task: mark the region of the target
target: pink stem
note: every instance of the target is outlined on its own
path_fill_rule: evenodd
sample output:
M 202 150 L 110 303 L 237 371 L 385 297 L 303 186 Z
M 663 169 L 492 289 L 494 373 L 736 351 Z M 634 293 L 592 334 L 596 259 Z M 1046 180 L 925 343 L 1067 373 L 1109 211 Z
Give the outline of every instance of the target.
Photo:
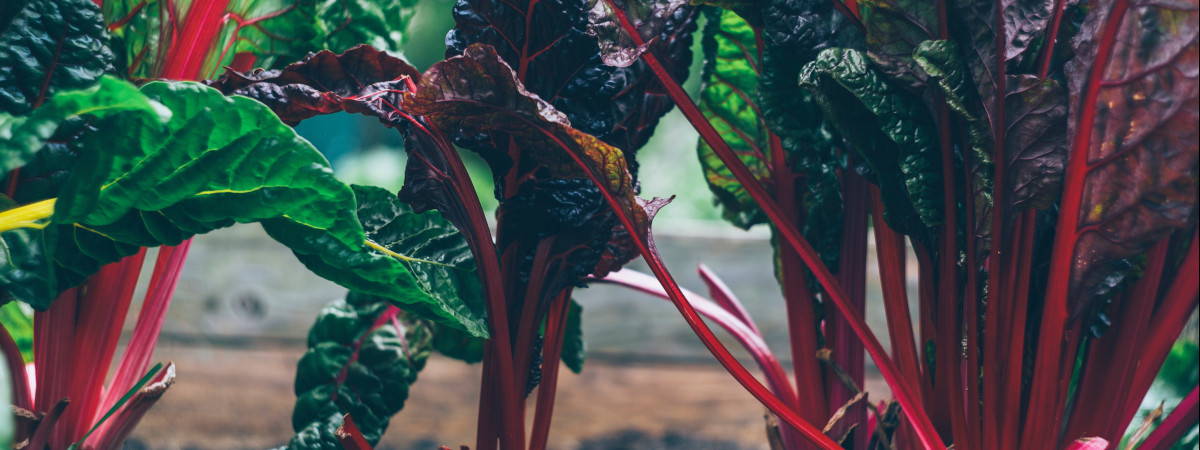
M 69 383 L 66 391 L 72 405 L 65 413 L 60 426 L 52 440 L 52 445 L 66 445 L 81 438 L 92 426 L 96 411 L 100 408 L 105 379 L 111 365 L 142 266 L 145 251 L 143 247 L 136 254 L 102 267 L 84 286 L 82 296 L 76 305 L 76 314 L 74 344 L 67 355 L 71 373 L 65 377 L 51 380 L 52 383 Z
M 192 241 L 188 239 L 177 246 L 166 246 L 160 247 L 155 266 L 134 330 L 125 350 L 120 364 L 107 390 L 103 407 L 97 411 L 97 418 L 114 405 L 146 372 L 150 365 L 158 339 Z
M 761 332 L 740 301 L 728 286 L 709 268 L 703 264 L 698 264 L 698 272 L 702 280 L 708 288 L 712 301 L 723 308 L 742 322 L 747 327 L 756 334 L 761 336 Z
M 772 391 L 780 398 L 795 398 L 795 394 L 788 380 L 787 374 L 760 334 L 732 313 L 715 302 L 686 289 L 681 289 L 687 300 L 699 314 L 714 321 L 732 335 L 752 357 L 761 369 Z M 629 269 L 622 269 L 595 281 L 615 284 L 670 301 L 670 296 L 655 277 Z M 790 443 L 789 448 L 802 442 L 802 438 L 795 434 L 797 430 L 785 424 L 784 441 Z
M 846 319 L 851 329 L 861 340 L 900 404 L 904 413 L 912 423 L 923 445 L 932 449 L 939 450 L 945 447 L 909 384 L 918 381 L 904 379 L 862 317 L 856 315 L 847 295 L 812 247 L 800 234 L 793 220 L 785 216 L 781 208 L 771 197 L 703 115 L 680 85 L 669 74 L 652 52 L 647 51 L 640 56 L 651 69 L 684 115 L 751 195 L 778 229 L 784 241 L 799 254 L 828 294 L 833 305 Z M 640 46 L 646 44 L 622 10 L 610 0 L 604 0 L 633 40 L 635 44 Z M 647 256 L 647 262 L 660 278 L 666 278 L 666 267 L 659 267 Z M 627 227 L 632 233 L 635 229 L 630 222 Z M 679 304 L 680 308 L 686 308 L 686 304 Z M 697 333 L 704 333 L 697 327 Z
M 27 409 L 32 409 L 32 397 L 27 376 L 25 363 L 22 355 L 15 342 L 5 327 L 0 326 L 0 348 L 3 352 L 7 368 L 11 377 L 12 387 L 12 401 L 14 405 Z

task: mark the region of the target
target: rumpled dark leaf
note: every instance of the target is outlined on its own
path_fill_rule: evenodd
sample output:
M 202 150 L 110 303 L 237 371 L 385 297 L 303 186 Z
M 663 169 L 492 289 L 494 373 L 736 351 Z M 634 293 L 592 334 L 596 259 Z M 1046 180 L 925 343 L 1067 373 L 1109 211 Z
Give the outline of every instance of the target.
M 87 88 L 97 82 L 102 75 L 113 70 L 113 55 L 99 8 L 90 0 L 9 0 L 13 3 L 4 7 L 12 16 L 0 17 L 0 112 L 12 114 L 24 114 L 35 108 L 59 91 Z
M 938 28 L 937 2 L 922 0 L 870 0 L 859 2 L 860 12 L 865 31 L 867 53 L 880 72 L 887 74 L 890 78 L 911 87 L 918 87 L 924 84 L 923 72 L 918 69 L 912 57 L 914 51 L 921 42 L 936 37 Z
M 476 136 L 474 149 L 492 164 L 494 173 L 513 165 L 507 152 L 490 144 L 496 135 L 514 137 L 521 145 L 522 157 L 516 170 L 530 187 L 519 190 L 517 195 L 530 201 L 543 199 L 552 203 L 557 196 L 583 194 L 578 192 L 552 194 L 566 183 L 575 183 L 578 189 L 594 189 L 587 172 L 602 181 L 624 210 L 644 232 L 649 223 L 646 214 L 637 203 L 632 180 L 620 150 L 571 127 L 566 115 L 524 88 L 516 78 L 516 74 L 490 46 L 471 45 L 462 54 L 434 65 L 422 78 L 416 94 L 405 98 L 404 108 L 422 117 L 450 135 Z M 584 231 L 570 225 L 584 225 L 587 230 L 612 230 L 618 226 L 606 208 L 597 208 L 591 213 L 579 211 L 592 219 L 547 224 L 529 223 L 507 211 L 529 211 L 516 204 L 502 202 L 499 220 L 517 227 L 531 227 L 521 232 L 537 232 L 539 226 L 547 233 L 558 234 L 564 231 Z M 589 246 L 583 250 L 599 255 L 598 261 L 587 256 L 573 263 L 588 273 L 601 275 L 615 269 L 635 255 L 618 232 L 610 232 L 603 247 Z M 580 242 L 565 238 L 562 243 L 573 249 Z M 600 242 L 593 234 L 586 242 Z M 542 210 L 541 206 L 533 205 L 530 210 Z M 570 269 L 568 273 L 585 273 Z
M 1006 98 L 1006 125 L 1005 155 L 1008 162 L 1007 203 L 1014 211 L 1031 208 L 1044 209 L 1060 199 L 1062 181 L 1068 149 L 1066 120 L 1067 114 L 1067 98 L 1065 89 L 1054 79 L 1041 79 L 1028 75 L 1015 75 L 1008 78 L 1009 89 Z
M 586 0 L 589 2 L 588 19 L 588 32 L 598 39 L 600 53 L 605 64 L 617 67 L 626 67 L 637 61 L 644 52 L 651 51 L 658 45 L 655 41 L 673 19 L 688 8 L 686 0 Z M 624 27 L 624 20 L 637 31 L 645 44 L 638 45 Z
M 817 97 L 831 122 L 839 129 L 844 139 L 869 166 L 871 176 L 880 187 L 885 207 L 886 220 L 897 231 L 922 239 L 928 239 L 928 228 L 942 222 L 940 165 L 931 124 L 926 111 L 918 101 L 902 90 L 890 84 L 868 66 L 867 59 L 862 53 L 854 50 L 834 48 L 822 52 L 816 60 L 806 66 L 800 76 L 800 83 Z
M 462 0 L 454 8 L 455 26 L 447 35 L 447 56 L 457 56 L 473 43 L 492 45 L 508 65 L 514 69 L 527 90 L 539 96 L 567 115 L 574 127 L 622 149 L 632 169 L 636 173 L 635 153 L 649 139 L 660 117 L 674 106 L 655 76 L 643 62 L 637 61 L 627 67 L 607 66 L 601 58 L 597 37 L 588 33 L 588 0 L 540 0 L 536 1 Z M 655 39 L 655 51 L 674 79 L 681 83 L 687 79 L 692 56 L 690 43 L 699 9 L 681 6 L 670 19 L 664 22 Z M 507 139 L 498 139 L 498 145 L 507 148 Z
M 1104 285 L 1110 267 L 1123 259 L 1143 252 L 1173 231 L 1195 226 L 1200 138 L 1196 125 L 1200 117 L 1198 18 L 1200 14 L 1194 1 L 1186 4 L 1149 3 L 1121 10 L 1108 3 L 1095 3 L 1074 42 L 1076 57 L 1066 67 L 1071 98 L 1080 103 L 1070 110 L 1069 130 L 1072 140 L 1072 156 L 1086 158 L 1082 176 L 1067 179 L 1064 190 L 1081 189 L 1082 203 L 1078 211 L 1062 211 L 1066 214 L 1078 214 L 1078 239 L 1075 244 L 1069 295 L 1073 315 L 1088 307 L 1077 299 L 1089 298 L 1098 286 Z M 1101 49 L 1109 52 L 1106 60 L 1097 59 Z M 1088 93 L 1094 88 L 1094 102 Z M 1123 17 L 1112 16 L 1123 11 Z
M 953 0 L 952 5 L 955 19 L 949 24 L 952 31 L 964 45 L 963 50 L 988 122 L 993 130 L 1001 126 L 996 123 L 996 91 L 1001 65 L 1006 66 L 1028 49 L 1034 38 L 1045 33 L 1054 8 L 1055 0 L 1007 0 L 992 2 L 984 2 L 968 0 Z M 996 7 L 1003 8 L 1003 31 L 1005 35 L 1001 40 L 1002 46 L 997 45 L 996 33 L 1000 32 L 996 23 Z

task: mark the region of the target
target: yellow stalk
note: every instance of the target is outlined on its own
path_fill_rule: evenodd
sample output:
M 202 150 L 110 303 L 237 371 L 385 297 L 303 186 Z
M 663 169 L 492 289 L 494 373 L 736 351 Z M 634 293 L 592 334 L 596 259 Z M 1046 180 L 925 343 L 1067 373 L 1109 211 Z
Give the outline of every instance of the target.
M 29 228 L 40 229 L 45 227 L 48 223 L 47 219 L 53 215 L 56 198 L 51 198 L 0 212 L 0 232 L 23 228 Z

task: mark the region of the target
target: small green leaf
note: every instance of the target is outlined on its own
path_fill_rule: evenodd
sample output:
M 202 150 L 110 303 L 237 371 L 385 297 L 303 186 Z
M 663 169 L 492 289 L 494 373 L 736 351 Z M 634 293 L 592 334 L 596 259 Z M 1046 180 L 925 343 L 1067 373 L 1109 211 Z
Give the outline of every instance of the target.
M 564 364 L 573 372 L 578 374 L 582 372 L 586 356 L 586 348 L 582 332 L 582 318 L 583 308 L 578 302 L 572 299 L 567 313 L 567 319 L 565 324 L 561 357 Z
M 0 323 L 13 339 L 21 353 L 23 360 L 28 363 L 33 361 L 33 312 L 30 307 L 20 302 L 10 301 L 0 307 Z
M 350 413 L 366 439 L 373 444 L 377 443 L 387 427 L 390 417 L 402 409 L 411 385 L 424 365 L 431 350 L 431 334 L 429 326 L 390 306 L 386 299 L 351 292 L 344 300 L 335 301 L 321 311 L 308 336 L 308 350 L 298 363 L 295 384 L 297 402 L 292 417 L 292 425 L 297 434 L 289 444 L 289 448 L 339 448 L 331 432 L 340 423 L 343 414 Z

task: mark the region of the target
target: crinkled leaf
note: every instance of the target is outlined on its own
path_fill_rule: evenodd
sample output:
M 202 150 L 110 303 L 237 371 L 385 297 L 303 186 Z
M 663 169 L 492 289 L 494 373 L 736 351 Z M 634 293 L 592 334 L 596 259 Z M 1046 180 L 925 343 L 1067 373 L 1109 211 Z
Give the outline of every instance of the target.
M 375 116 L 387 125 L 397 127 L 406 124 L 398 108 L 401 102 L 401 93 L 407 90 L 405 78 L 420 79 L 420 73 L 405 61 L 363 44 L 338 55 L 329 51 L 322 51 L 278 70 L 258 70 L 244 73 L 231 70 L 208 84 L 226 93 L 247 96 L 268 105 L 285 123 L 293 125 L 311 117 L 343 111 Z
M 958 44 L 951 40 L 931 40 L 923 42 L 914 50 L 913 59 L 941 94 L 940 99 L 958 117 L 953 123 L 959 126 L 958 133 L 965 136 L 970 151 L 963 151 L 963 162 L 970 172 L 971 185 L 969 186 L 975 220 L 975 228 L 968 231 L 975 241 L 977 252 L 986 255 L 990 248 L 991 236 L 991 223 L 989 219 L 992 208 L 994 166 L 992 162 L 992 136 L 967 67 L 959 56 Z
M 23 257 L 3 266 L 0 277 L 13 295 L 44 309 L 60 290 L 79 284 L 102 265 L 135 252 L 138 247 L 176 244 L 193 235 L 240 223 L 261 222 L 270 235 L 293 250 L 299 258 L 320 275 L 351 288 L 390 299 L 425 317 L 479 336 L 487 336 L 482 318 L 465 302 L 475 299 L 466 291 L 450 289 L 459 285 L 457 274 L 410 269 L 401 254 L 382 251 L 368 243 L 356 207 L 355 191 L 335 179 L 324 157 L 260 103 L 244 97 L 228 97 L 196 83 L 155 83 L 146 84 L 140 92 L 172 112 L 170 120 L 141 110 L 100 120 L 79 140 L 80 156 L 59 194 L 50 225 L 43 230 L 16 229 L 4 234 L 10 249 L 21 249 Z
M 917 69 L 912 57 L 914 51 L 920 43 L 936 36 L 938 25 L 937 7 L 936 2 L 921 0 L 870 0 L 858 2 L 860 13 L 865 32 L 867 53 L 880 71 L 910 86 L 917 86 L 924 83 L 923 72 Z
M 880 187 L 885 207 L 886 220 L 895 230 L 920 238 L 927 238 L 927 227 L 939 224 L 941 220 L 940 185 L 940 170 L 934 135 L 926 111 L 917 100 L 887 82 L 876 72 L 868 66 L 866 57 L 859 51 L 835 48 L 821 52 L 816 60 L 806 66 L 799 77 L 801 85 L 811 90 L 824 108 L 827 116 L 850 146 L 854 149 L 870 168 L 870 175 Z
M 339 259 L 331 259 L 322 253 L 304 254 L 298 252 L 297 256 L 313 272 L 360 292 L 400 299 L 408 311 L 426 317 L 444 314 L 437 309 L 447 309 L 452 317 L 474 319 L 465 330 L 476 336 L 486 336 L 486 329 L 479 318 L 483 316 L 482 294 L 472 255 L 466 241 L 454 226 L 435 211 L 415 213 L 394 194 L 379 188 L 353 185 L 354 195 L 358 203 L 357 217 L 369 243 L 386 249 L 388 258 L 354 258 L 354 270 L 346 270 Z M 310 241 L 320 240 L 319 231 L 290 226 L 288 231 L 297 235 L 288 238 Z M 422 304 L 421 296 L 435 301 L 436 309 Z M 414 282 L 396 278 L 402 274 L 412 277 Z M 411 287 L 404 284 L 415 284 L 419 290 L 414 294 Z M 404 302 L 405 294 L 415 297 Z M 274 237 L 278 232 L 268 228 Z
M 657 46 L 654 41 L 676 16 L 687 9 L 687 2 L 683 0 L 587 0 L 590 6 L 588 12 L 588 32 L 597 37 L 600 53 L 605 64 L 617 67 L 626 67 L 637 61 L 643 53 Z M 623 27 L 621 16 L 638 32 L 644 44 L 639 46 Z
M 170 111 L 140 95 L 136 87 L 111 77 L 105 77 L 87 89 L 63 91 L 29 114 L 14 116 L 0 111 L 0 170 L 5 172 L 23 166 L 45 147 L 54 135 L 65 122 L 84 115 L 97 118 L 133 111 L 140 111 L 165 119 L 170 117 Z
M 996 119 L 996 91 L 1001 65 L 1007 66 L 1008 62 L 1016 58 L 1029 48 L 1033 40 L 1044 33 L 1052 16 L 1055 0 L 1007 0 L 988 2 L 965 0 L 954 0 L 952 4 L 955 19 L 950 22 L 950 28 L 964 45 L 963 50 L 985 112 L 985 118 L 993 131 L 997 128 Z M 1005 35 L 998 46 L 996 36 L 998 32 L 996 8 L 1002 8 L 1003 30 Z
M 416 0 L 321 0 L 317 6 L 318 30 L 317 34 L 320 44 L 312 46 L 311 50 L 327 49 L 336 52 L 342 52 L 361 44 L 367 44 L 382 50 L 399 51 L 407 36 L 405 32 L 416 10 Z
M 1008 76 L 1008 92 L 1006 98 L 1006 127 L 1005 154 L 1009 167 L 1006 200 L 1008 205 L 1015 210 L 1030 208 L 1046 208 L 1061 197 L 1061 187 L 1067 154 L 1067 98 L 1065 89 L 1054 79 L 1041 79 L 1028 75 Z
M 582 316 L 583 310 L 581 305 L 576 301 L 572 299 L 570 303 L 565 324 L 561 357 L 564 364 L 573 372 L 577 374 L 582 372 L 586 356 L 586 348 L 582 332 Z
M 346 299 L 335 301 L 320 312 L 308 336 L 308 349 L 297 364 L 295 387 L 297 400 L 292 417 L 292 425 L 297 434 L 289 444 L 289 448 L 340 448 L 329 430 L 335 429 L 343 414 L 351 414 L 363 435 L 374 446 L 385 432 L 391 416 L 402 410 L 411 385 L 423 368 L 431 350 L 431 333 L 428 325 L 391 306 L 387 300 L 351 292 Z
M 562 201 L 563 196 L 599 198 L 576 190 L 592 188 L 586 170 L 603 182 L 625 211 L 641 227 L 649 226 L 646 214 L 636 201 L 632 180 L 620 150 L 571 127 L 565 115 L 540 98 L 524 89 L 513 71 L 490 46 L 473 45 L 457 56 L 434 65 L 423 77 L 415 95 L 405 97 L 404 107 L 414 114 L 420 115 L 448 134 L 480 137 L 479 142 L 488 142 L 496 133 L 514 137 L 521 142 L 524 164 L 530 164 L 528 186 L 520 191 L 532 205 L 526 211 L 551 211 L 545 207 L 560 204 L 571 209 L 553 222 L 546 224 L 518 219 L 525 233 L 548 233 L 575 232 L 593 243 L 598 233 L 608 233 L 616 227 L 606 207 L 587 208 L 590 204 L 603 205 L 602 201 L 579 205 L 572 201 Z M 594 256 L 575 262 L 582 273 L 602 274 L 615 269 L 635 255 L 619 232 L 609 238 L 601 236 L 608 244 L 590 248 Z M 472 147 L 495 167 L 505 165 L 507 153 L 490 145 Z M 581 169 L 572 157 L 578 158 L 587 169 Z
M 632 168 L 637 170 L 633 155 L 649 139 L 659 118 L 673 107 L 662 86 L 644 63 L 638 61 L 627 67 L 606 66 L 600 56 L 597 37 L 588 34 L 587 10 L 590 0 L 522 0 L 518 1 L 470 0 L 457 3 L 454 10 L 455 26 L 447 35 L 447 56 L 460 55 L 469 45 L 478 43 L 492 45 L 508 65 L 517 69 L 517 75 L 527 90 L 539 96 L 567 115 L 574 127 L 622 149 Z M 656 53 L 676 81 L 682 83 L 687 77 L 691 59 L 691 37 L 699 11 L 695 8 L 681 7 L 671 19 L 664 22 L 656 38 Z M 507 138 L 501 143 L 507 147 Z
M 343 423 L 343 414 L 335 412 L 321 420 L 314 420 L 302 429 L 295 431 L 294 435 L 282 449 L 291 450 L 344 450 L 336 434 L 337 430 Z
M 340 55 L 325 50 L 282 69 L 241 73 L 232 71 L 209 84 L 226 92 L 244 95 L 262 101 L 286 122 L 294 124 L 313 116 L 343 111 L 373 116 L 406 136 L 406 151 L 410 154 L 404 188 L 399 195 L 416 211 L 439 210 L 446 219 L 465 230 L 468 219 L 453 180 L 445 175 L 453 172 L 441 150 L 450 143 L 435 129 L 431 129 L 402 109 L 402 94 L 408 91 L 408 84 L 421 75 L 404 61 L 368 46 L 358 46 Z M 481 335 L 475 330 L 464 334 L 440 326 L 438 336 L 455 334 L 457 338 L 465 342 Z M 387 289 L 388 279 L 360 280 L 362 287 L 371 284 L 374 290 Z M 491 235 L 477 236 L 466 234 L 467 243 L 477 239 L 491 240 Z M 389 204 L 387 208 L 400 208 Z M 310 264 L 320 264 L 315 259 Z
M 842 198 L 838 172 L 844 169 L 844 161 L 834 144 L 838 141 L 815 98 L 797 83 L 800 70 L 822 50 L 837 45 L 851 45 L 860 37 L 856 29 L 849 25 L 843 15 L 835 12 L 832 2 L 815 2 L 804 0 L 773 0 L 762 3 L 763 45 L 757 101 L 764 122 L 779 138 L 793 174 L 803 177 L 796 185 L 796 198 L 802 199 L 804 216 L 802 232 L 818 251 L 827 266 L 837 267 L 841 244 Z M 771 239 L 778 257 L 778 240 Z
M 1076 57 L 1066 67 L 1071 97 L 1076 103 L 1070 110 L 1069 132 L 1072 136 L 1072 164 L 1083 164 L 1083 170 L 1069 174 L 1063 190 L 1083 192 L 1079 211 L 1062 211 L 1062 214 L 1077 214 L 1078 224 L 1073 250 L 1069 297 L 1073 313 L 1086 308 L 1083 302 L 1106 277 L 1112 264 L 1145 251 L 1172 231 L 1195 226 L 1200 138 L 1196 125 L 1200 117 L 1200 95 L 1198 58 L 1198 6 L 1194 3 L 1183 5 L 1150 4 L 1124 10 L 1102 2 L 1094 4 L 1074 43 Z
M 706 57 L 698 106 L 723 139 L 761 183 L 770 178 L 768 166 L 769 132 L 761 117 L 761 110 L 757 105 L 759 85 L 757 46 L 754 29 L 734 11 L 710 9 L 704 31 L 703 44 Z M 697 147 L 700 162 L 709 188 L 713 193 L 725 219 L 743 229 L 766 220 L 761 209 L 728 168 L 702 138 Z
M 59 91 L 85 88 L 91 86 L 105 73 L 113 70 L 113 53 L 108 44 L 108 38 L 99 9 L 92 0 L 7 0 L 13 2 L 3 8 L 13 16 L 0 15 L 0 113 L 24 114 L 35 108 Z

